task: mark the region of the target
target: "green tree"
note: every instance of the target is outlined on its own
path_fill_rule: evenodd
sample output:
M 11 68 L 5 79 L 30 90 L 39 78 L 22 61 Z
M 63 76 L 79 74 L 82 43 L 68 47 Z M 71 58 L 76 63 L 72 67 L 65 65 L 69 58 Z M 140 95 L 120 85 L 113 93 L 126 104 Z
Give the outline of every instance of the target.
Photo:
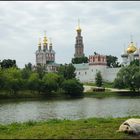
M 102 78 L 101 72 L 99 70 L 96 74 L 95 78 L 96 86 L 101 87 L 103 83 Z
M 126 85 L 124 85 L 124 82 L 122 78 L 118 77 L 119 78 L 115 78 L 113 85 L 113 87 L 117 88 L 122 89 L 126 87 Z
M 59 87 L 59 85 L 61 81 L 61 76 L 57 75 L 59 74 L 53 73 L 49 73 L 45 74 L 42 80 L 43 82 L 43 90 L 42 88 L 43 92 L 51 93 L 53 91 L 57 91 L 57 90 Z
M 88 58 L 86 57 L 75 57 L 77 58 L 72 58 L 71 62 L 74 64 L 87 63 L 88 63 Z
M 23 89 L 28 89 L 28 80 L 32 72 L 30 69 L 23 68 L 21 71 L 21 75 L 23 83 Z
M 79 80 L 73 79 L 67 79 L 69 80 L 65 80 L 62 84 L 62 88 L 66 93 L 67 94 L 73 97 L 79 96 L 83 96 L 83 92 L 84 88 L 83 89 L 83 84 L 78 81 Z
M 106 56 L 107 62 L 107 66 L 110 67 L 120 67 L 121 66 L 118 61 L 118 58 L 116 56 L 108 55 Z
M 38 91 L 39 89 L 39 77 L 38 73 L 33 72 L 30 76 L 28 80 L 28 88 L 32 91 Z
M 32 68 L 32 64 L 30 62 L 27 64 L 25 64 L 25 68 L 26 70 L 30 70 L 31 72 Z
M 131 60 L 130 65 L 140 66 L 140 63 L 138 59 L 136 59 L 132 61 Z
M 76 74 L 75 73 L 75 67 L 71 64 L 64 64 L 66 65 L 61 65 L 58 70 L 58 74 L 61 75 L 66 79 L 70 79 L 75 78 Z
M 131 65 L 121 68 L 117 75 L 117 76 L 114 81 L 114 87 L 121 88 L 128 88 L 133 91 L 139 90 L 140 86 L 139 82 L 140 80 L 139 81 L 140 77 L 140 70 L 138 66 L 134 65 Z
M 7 68 L 4 72 L 5 84 L 5 89 L 9 89 L 11 92 L 12 93 L 17 93 L 21 88 L 22 90 L 23 84 L 21 74 L 21 73 L 20 69 L 18 69 L 13 67 L 8 69 Z
M 134 79 L 135 87 L 137 91 L 140 91 L 140 71 L 136 71 L 138 72 L 135 72 Z
M 0 63 L 2 69 L 13 67 L 17 67 L 16 64 L 16 60 L 6 59 L 5 59 L 1 62 Z
M 33 72 L 28 69 L 23 68 L 21 71 L 22 78 L 25 79 L 29 79 L 29 78 L 31 74 Z
M 3 89 L 5 84 L 5 78 L 3 72 L 4 74 L 3 70 L 0 69 L 0 89 Z
M 42 79 L 46 72 L 45 71 L 45 67 L 41 65 L 37 65 L 36 70 L 35 71 L 39 74 L 39 78 Z

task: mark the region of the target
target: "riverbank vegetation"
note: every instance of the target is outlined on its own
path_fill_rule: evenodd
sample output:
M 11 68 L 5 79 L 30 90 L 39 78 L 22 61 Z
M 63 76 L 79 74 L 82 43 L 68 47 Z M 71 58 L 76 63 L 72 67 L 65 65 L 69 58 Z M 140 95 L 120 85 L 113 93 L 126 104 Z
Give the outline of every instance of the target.
M 114 82 L 107 82 L 102 79 L 102 76 L 100 72 L 96 73 L 95 83 L 80 83 L 80 81 L 76 79 L 75 71 L 75 67 L 71 64 L 67 64 L 63 65 L 60 66 L 57 73 L 49 73 L 45 71 L 43 66 L 39 65 L 35 68 L 34 69 L 31 63 L 26 64 L 24 68 L 23 69 L 19 69 L 16 64 L 16 62 L 17 61 L 8 59 L 9 60 L 3 60 L 0 64 L 0 99 L 9 98 L 40 98 L 45 97 L 49 98 L 50 97 L 59 98 L 76 97 L 81 97 L 85 96 L 94 97 L 108 97 L 121 95 L 121 94 L 131 96 L 131 94 L 136 95 L 134 94 L 135 92 L 137 97 L 140 87 L 140 72 L 139 63 L 135 59 L 129 66 L 123 67 L 121 68 Z M 96 86 L 105 88 L 105 92 L 99 93 L 101 92 L 96 92 L 90 91 L 87 93 L 83 93 L 84 87 L 83 89 L 83 84 L 97 87 Z M 115 88 L 113 87 L 118 88 L 128 89 L 132 90 L 129 93 L 125 94 L 124 92 L 120 94 L 116 93 L 112 92 L 109 88 Z
M 4 65 L 1 65 L 0 72 L 0 97 L 4 98 L 11 97 L 21 97 L 26 96 L 33 97 L 38 97 L 46 95 L 46 96 L 53 95 L 55 96 L 58 93 L 60 93 L 62 97 L 64 92 L 66 96 L 78 97 L 76 96 L 83 96 L 83 84 L 78 81 L 75 77 L 75 69 L 73 65 L 69 64 L 61 65 L 57 73 L 49 73 L 45 71 L 44 72 L 43 66 L 39 66 L 35 69 L 32 68 L 31 63 L 30 63 L 24 66 L 26 67 L 22 69 L 20 69 L 16 66 L 15 61 L 5 60 L 1 62 Z M 27 92 L 26 94 L 24 93 Z
M 87 92 L 83 95 L 86 97 L 99 98 L 117 97 L 118 98 L 128 98 L 126 97 L 131 98 L 140 98 L 140 93 L 139 92 L 125 91 L 120 91 L 114 92 L 108 91 L 110 92 L 106 91 L 104 92 Z
M 117 75 L 116 79 L 114 81 L 114 87 L 117 88 L 127 88 L 134 92 L 136 91 L 140 91 L 140 71 L 139 60 L 135 60 L 131 62 L 130 65 L 126 66 L 121 68 Z
M 0 125 L 0 138 L 3 139 L 129 139 L 140 138 L 140 137 L 133 135 L 128 135 L 130 134 L 116 132 L 119 128 L 119 126 L 127 119 L 131 117 L 126 117 L 124 118 L 94 118 L 75 120 L 53 120 L 36 122 L 32 121 L 29 121 L 25 123 L 14 123 L 7 125 Z M 139 118 L 138 116 L 134 118 Z
M 114 86 L 113 87 L 113 82 L 110 82 L 102 81 L 102 87 L 109 88 L 113 88 Z M 84 85 L 92 86 L 96 86 L 96 83 L 86 83 L 88 82 L 84 83 Z

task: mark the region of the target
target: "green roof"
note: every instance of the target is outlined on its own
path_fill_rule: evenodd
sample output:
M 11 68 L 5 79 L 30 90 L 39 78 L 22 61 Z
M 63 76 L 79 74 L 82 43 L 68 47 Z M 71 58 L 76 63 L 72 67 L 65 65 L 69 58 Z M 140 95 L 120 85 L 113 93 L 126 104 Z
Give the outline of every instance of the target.
M 77 71 L 78 70 L 85 69 L 89 69 L 89 63 L 83 63 L 81 64 L 73 64 Z

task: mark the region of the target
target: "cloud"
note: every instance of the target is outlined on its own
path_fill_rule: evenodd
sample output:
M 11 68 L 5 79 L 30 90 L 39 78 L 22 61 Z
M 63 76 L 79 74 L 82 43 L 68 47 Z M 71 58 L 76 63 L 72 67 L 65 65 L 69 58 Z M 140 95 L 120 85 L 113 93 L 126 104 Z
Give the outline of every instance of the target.
M 77 19 L 80 18 L 83 38 L 85 48 L 84 48 L 86 56 L 92 55 L 95 51 L 102 54 L 111 54 L 117 56 L 121 62 L 120 56 L 124 49 L 124 43 L 127 45 L 130 40 L 130 34 L 133 34 L 135 43 L 136 41 L 139 47 L 140 43 L 139 39 L 140 33 L 139 29 L 140 17 L 140 2 L 137 1 L 133 2 L 130 1 L 126 2 L 109 2 L 101 1 L 103 2 L 89 1 L 90 2 L 84 1 L 58 1 L 60 2 L 54 1 L 33 1 L 35 2 L 29 1 L 30 2 L 21 1 L 7 2 L 1 1 L 0 4 L 0 60 L 11 58 L 12 59 L 16 59 L 19 67 L 22 67 L 29 62 L 35 64 L 35 51 L 37 50 L 38 38 L 43 37 L 45 29 L 47 32 L 47 36 L 52 38 L 53 44 L 56 54 L 56 63 L 69 63 L 74 54 L 74 48 L 76 32 L 75 29 L 77 25 Z

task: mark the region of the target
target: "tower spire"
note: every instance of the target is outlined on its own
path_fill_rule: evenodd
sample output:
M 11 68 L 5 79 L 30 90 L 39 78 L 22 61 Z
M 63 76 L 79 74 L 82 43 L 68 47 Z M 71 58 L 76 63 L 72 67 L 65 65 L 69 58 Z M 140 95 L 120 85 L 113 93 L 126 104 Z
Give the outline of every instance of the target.
M 38 49 L 41 50 L 41 38 L 39 38 Z
M 47 44 L 48 41 L 46 35 L 46 31 L 44 31 L 44 41 L 43 39 L 44 42 L 42 43 Z
M 44 32 L 44 36 L 46 36 L 46 29 Z
M 79 33 L 81 31 L 80 24 L 80 19 L 78 17 L 78 25 L 76 29 Z
M 78 17 L 78 25 L 80 28 L 80 19 Z
M 133 35 L 131 33 L 130 37 L 132 43 L 133 41 Z
M 48 50 L 48 40 L 46 36 L 46 31 L 44 31 L 44 35 L 43 44 L 43 49 L 44 51 Z

